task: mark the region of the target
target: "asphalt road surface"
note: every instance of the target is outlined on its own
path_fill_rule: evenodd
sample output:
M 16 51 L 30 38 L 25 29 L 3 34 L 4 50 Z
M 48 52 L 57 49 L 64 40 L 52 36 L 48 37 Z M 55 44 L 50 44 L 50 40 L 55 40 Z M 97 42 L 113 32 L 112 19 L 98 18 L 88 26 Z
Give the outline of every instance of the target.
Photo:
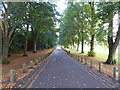
M 101 80 L 97 78 L 93 75 L 88 72 L 90 71 L 87 71 L 82 68 L 83 66 L 83 64 L 82 64 L 76 60 L 66 54 L 65 50 L 64 52 L 60 47 L 56 47 L 58 48 L 47 58 L 46 57 L 47 62 L 42 69 L 35 77 L 30 83 L 27 87 L 28 88 L 113 88 L 113 86 L 111 86 L 108 84 L 103 80 Z

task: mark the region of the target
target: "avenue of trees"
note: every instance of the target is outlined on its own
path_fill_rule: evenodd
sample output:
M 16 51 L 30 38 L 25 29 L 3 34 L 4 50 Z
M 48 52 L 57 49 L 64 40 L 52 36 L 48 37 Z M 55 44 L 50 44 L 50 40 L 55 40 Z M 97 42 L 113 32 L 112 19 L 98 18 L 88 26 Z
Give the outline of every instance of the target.
M 91 2 L 86 3 L 82 2 L 69 2 L 67 8 L 64 12 L 64 14 L 61 19 L 60 28 L 60 40 L 59 42 L 60 44 L 66 46 L 64 47 L 68 47 L 70 46 L 73 50 L 76 43 L 77 47 L 77 51 L 79 47 L 80 44 L 81 46 L 81 53 L 84 53 L 84 45 L 86 44 L 90 45 L 90 49 L 88 53 L 89 55 L 90 56 L 94 56 L 95 53 L 94 50 L 95 43 L 103 45 L 103 44 L 108 46 L 109 50 L 109 53 L 108 58 L 105 63 L 110 64 L 114 64 L 114 59 L 115 53 L 119 43 L 120 37 L 120 23 L 119 21 L 119 26 L 117 31 L 115 32 L 113 29 L 113 18 L 115 14 L 118 14 L 120 18 L 120 2 L 103 2 L 99 3 Z
M 53 47 L 56 43 L 57 37 L 56 32 L 58 32 L 58 31 L 55 27 L 57 20 L 56 15 L 58 15 L 58 13 L 55 8 L 57 6 L 54 4 L 52 4 L 48 2 L 38 2 L 40 3 L 34 2 L 2 2 L 3 7 L 1 17 L 2 23 L 0 29 L 1 27 L 2 33 L 2 63 L 9 63 L 8 57 L 10 54 L 11 53 L 16 53 L 19 49 L 23 51 L 23 56 L 27 56 L 28 55 L 27 52 L 29 50 L 34 52 L 32 53 L 36 53 L 38 49 L 39 50 L 43 50 L 44 49 Z

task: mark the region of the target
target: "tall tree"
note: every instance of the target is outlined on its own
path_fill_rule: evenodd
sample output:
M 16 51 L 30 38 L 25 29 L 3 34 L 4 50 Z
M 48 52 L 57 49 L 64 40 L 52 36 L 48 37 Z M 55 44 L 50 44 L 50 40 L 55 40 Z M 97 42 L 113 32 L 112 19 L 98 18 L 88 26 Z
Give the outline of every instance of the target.
M 119 43 L 120 37 L 120 23 L 118 29 L 118 30 L 114 36 L 113 32 L 113 18 L 116 13 L 119 13 L 120 9 L 119 10 L 120 6 L 120 3 L 118 2 L 109 2 L 107 3 L 100 3 L 99 6 L 99 10 L 100 8 L 101 12 L 99 12 L 102 19 L 104 23 L 109 23 L 108 28 L 108 34 L 107 32 L 108 38 L 108 43 L 109 51 L 108 58 L 105 63 L 110 64 L 114 64 L 115 54 L 117 47 Z M 114 37 L 115 39 L 112 38 Z
M 33 51 L 35 54 L 37 45 L 37 40 L 40 34 L 38 33 L 42 32 L 46 32 L 52 28 L 50 27 L 56 27 L 54 26 L 55 22 L 55 18 L 57 18 L 54 16 L 58 14 L 56 14 L 57 12 L 55 8 L 55 5 L 50 3 L 41 2 L 39 3 L 34 3 L 35 5 L 34 6 L 35 10 L 33 12 L 35 11 L 34 15 L 33 13 L 34 17 L 32 24 L 31 22 L 32 26 L 31 24 L 33 33 L 32 37 L 33 36 L 32 38 L 34 38 L 33 43 Z
M 20 22 L 21 21 L 19 21 L 21 17 L 18 16 L 22 14 L 17 13 L 19 12 L 17 11 L 21 12 L 20 11 L 19 3 L 17 6 L 19 7 L 16 7 L 16 5 L 17 3 L 5 2 L 7 3 L 2 2 L 3 7 L 2 16 L 2 23 L 1 27 L 2 31 L 2 42 L 3 40 L 2 44 L 3 48 L 2 49 L 2 61 L 4 64 L 7 60 L 8 62 L 8 51 L 9 47 L 12 42 L 13 39 L 15 35 L 15 31 Z M 14 7 L 14 12 L 13 10 Z

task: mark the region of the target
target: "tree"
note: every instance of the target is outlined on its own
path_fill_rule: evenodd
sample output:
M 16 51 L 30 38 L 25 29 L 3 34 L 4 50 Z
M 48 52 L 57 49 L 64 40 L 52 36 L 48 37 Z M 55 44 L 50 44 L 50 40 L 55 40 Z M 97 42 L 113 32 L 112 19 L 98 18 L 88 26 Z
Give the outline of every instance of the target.
M 115 56 L 114 58 L 116 50 L 119 43 L 120 37 L 120 25 L 119 23 L 118 31 L 117 31 L 115 36 L 113 33 L 113 18 L 115 14 L 119 12 L 120 8 L 119 10 L 120 5 L 119 2 L 113 3 L 115 2 L 109 2 L 107 3 L 100 3 L 99 5 L 99 9 L 101 9 L 101 12 L 99 12 L 104 23 L 109 23 L 108 28 L 108 34 L 107 32 L 108 37 L 108 41 L 109 53 L 108 58 L 105 63 L 110 64 L 114 64 L 114 60 Z M 114 36 L 115 40 L 113 38 Z
M 35 54 L 37 45 L 37 40 L 40 34 L 40 32 L 46 32 L 52 28 L 50 27 L 56 27 L 54 26 L 55 22 L 54 23 L 55 19 L 55 15 L 58 15 L 56 14 L 57 12 L 55 8 L 55 5 L 50 3 L 41 2 L 39 3 L 34 3 L 35 5 L 34 6 L 35 10 L 31 12 L 34 12 L 35 11 L 34 15 L 33 13 L 34 19 L 32 21 L 34 22 L 31 23 L 32 29 L 32 38 L 34 39 L 33 42 L 33 51 Z
M 52 29 L 56 28 L 55 27 L 55 22 L 56 18 L 55 16 L 57 12 L 56 13 L 55 5 L 50 3 L 40 2 L 18 2 L 20 3 L 12 2 L 3 2 L 3 9 L 1 17 L 2 17 L 2 23 L 1 27 L 2 31 L 3 47 L 2 52 L 3 57 L 2 59 L 3 63 L 9 62 L 8 61 L 8 51 L 10 51 L 12 46 L 17 46 L 19 44 L 15 38 L 14 40 L 15 35 L 16 37 L 23 36 L 24 34 L 24 39 L 22 37 L 21 40 L 18 39 L 21 43 L 22 45 L 20 46 L 24 46 L 24 50 L 23 55 L 26 56 L 27 56 L 27 51 L 29 47 L 32 44 L 34 45 L 32 47 L 34 52 L 36 52 L 37 48 L 36 50 L 38 39 L 38 38 L 41 32 L 48 32 L 48 30 L 53 30 L 52 32 L 56 32 Z M 31 39 L 29 38 L 32 38 L 33 43 L 30 43 L 27 41 Z M 55 41 L 49 41 L 49 43 L 47 41 L 46 43 L 51 44 Z M 47 47 L 51 47 L 53 45 L 47 45 Z M 14 42 L 11 41 L 15 40 L 14 41 Z M 55 38 L 54 40 L 56 40 Z M 27 44 L 31 44 L 29 45 Z M 24 44 L 23 42 L 24 41 Z
M 15 7 L 16 5 L 18 3 L 5 2 L 7 3 L 2 2 L 3 8 L 4 10 L 2 12 L 2 23 L 1 27 L 2 31 L 2 42 L 3 40 L 2 44 L 3 48 L 2 49 L 2 61 L 3 63 L 8 62 L 8 51 L 9 47 L 11 44 L 15 35 L 15 31 L 20 22 L 21 21 L 19 21 L 21 17 L 19 17 L 19 13 L 18 12 L 20 9 L 19 5 L 17 5 L 19 7 Z M 14 12 L 13 10 L 14 7 Z
M 63 28 L 64 30 L 66 30 L 66 31 L 69 30 L 69 32 L 64 32 L 71 35 L 68 35 L 66 37 L 68 36 L 68 38 L 67 39 L 71 39 L 71 40 L 68 40 L 70 44 L 71 43 L 71 40 L 74 41 L 72 42 L 74 47 L 74 43 L 73 42 L 75 42 L 77 44 L 77 51 L 79 47 L 79 45 L 81 41 L 81 46 L 83 47 L 81 48 L 81 53 L 84 53 L 84 41 L 87 41 L 88 35 L 86 34 L 86 30 L 88 34 L 88 30 L 87 30 L 88 28 L 87 28 L 89 25 L 87 26 L 87 24 L 89 24 L 89 23 L 87 23 L 87 21 L 86 18 L 84 14 L 85 14 L 84 12 L 86 11 L 84 10 L 85 6 L 84 6 L 84 3 L 72 3 L 72 2 L 68 3 L 68 8 L 66 9 L 64 17 L 64 16 L 61 24 L 61 26 L 67 27 L 66 28 Z M 72 39 L 75 39 L 75 40 L 72 40 Z M 62 30 L 62 27 L 61 27 Z M 60 37 L 63 38 L 63 37 Z M 72 37 L 72 38 L 69 38 Z M 72 30 L 70 31 L 70 30 Z M 81 37 L 81 36 L 83 36 Z M 62 23 L 63 23 L 63 24 Z M 62 34 L 62 33 L 61 33 Z M 74 34 L 73 34 L 74 33 Z
M 73 18 L 76 20 L 74 21 L 76 25 L 75 27 L 77 31 L 76 32 L 76 33 L 78 37 L 77 48 L 77 52 L 79 48 L 80 41 L 81 39 L 81 53 L 84 53 L 84 42 L 86 39 L 87 38 L 86 31 L 87 27 L 86 29 L 86 23 L 87 23 L 85 19 L 87 17 L 85 17 L 83 12 L 84 4 L 85 3 L 74 3 L 76 4 L 71 3 L 71 5 L 73 8 L 72 13 L 74 10 L 74 15 L 72 16 L 76 18 Z

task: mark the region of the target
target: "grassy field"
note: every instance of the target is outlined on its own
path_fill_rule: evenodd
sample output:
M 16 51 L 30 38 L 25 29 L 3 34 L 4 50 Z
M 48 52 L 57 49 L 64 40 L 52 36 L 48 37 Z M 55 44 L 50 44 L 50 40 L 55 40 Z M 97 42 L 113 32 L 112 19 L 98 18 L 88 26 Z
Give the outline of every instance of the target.
M 107 60 L 108 54 L 108 48 L 103 46 L 96 46 L 94 50 L 95 50 L 96 54 L 96 56 L 92 58 L 98 61 L 106 62 L 105 61 Z M 75 50 L 68 48 L 64 48 L 67 50 L 71 52 L 72 53 L 79 55 L 87 56 L 87 52 L 89 51 L 89 47 L 87 46 L 86 45 L 84 51 L 86 52 L 83 54 L 80 53 L 81 50 L 79 48 L 79 51 L 77 51 L 74 49 Z M 116 52 L 115 58 L 117 61 L 118 63 L 118 52 Z M 117 51 L 118 51 L 118 50 L 117 49 Z

